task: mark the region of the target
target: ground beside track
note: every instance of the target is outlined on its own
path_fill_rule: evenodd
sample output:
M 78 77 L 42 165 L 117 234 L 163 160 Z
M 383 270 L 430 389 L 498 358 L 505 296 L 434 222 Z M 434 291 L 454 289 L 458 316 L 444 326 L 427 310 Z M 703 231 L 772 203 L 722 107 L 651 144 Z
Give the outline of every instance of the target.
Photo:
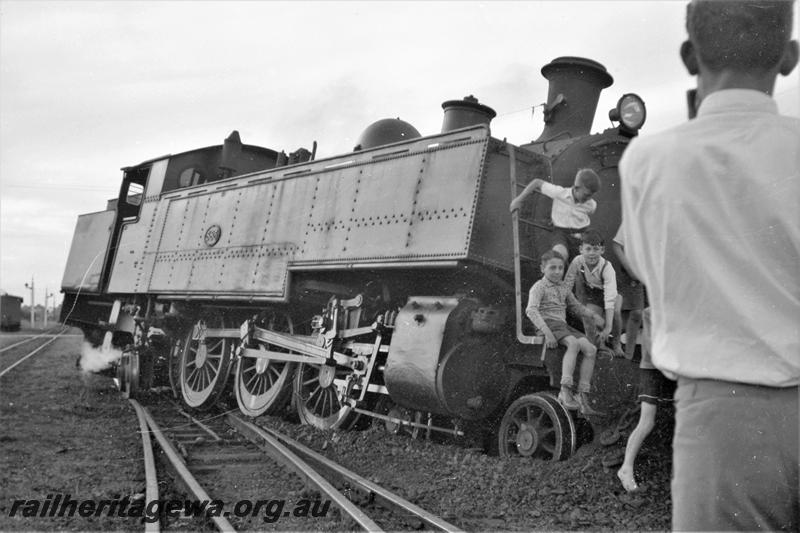
M 590 443 L 581 447 L 572 459 L 558 464 L 518 459 L 506 461 L 470 449 L 469 445 L 416 441 L 402 435 L 389 435 L 379 427 L 344 433 L 323 432 L 289 423 L 284 417 L 261 417 L 257 422 L 285 432 L 370 479 L 469 531 L 528 530 L 669 530 L 670 418 L 663 417 L 641 452 L 636 466 L 648 490 L 635 496 L 623 492 L 612 469 L 602 467 L 601 460 L 624 446 L 624 439 L 609 448 Z M 80 343 L 74 339 L 59 340 L 15 369 L 0 381 L 0 530 L 143 530 L 136 518 L 9 518 L 10 502 L 15 499 L 45 499 L 48 494 L 67 493 L 82 499 L 109 499 L 144 493 L 140 437 L 133 431 L 135 415 L 128 403 L 119 397 L 108 378 L 93 375 L 85 377 L 74 367 Z M 0 338 L 0 347 L 11 343 Z
M 260 417 L 257 423 L 282 431 L 321 453 L 467 531 L 568 531 L 670 530 L 671 418 L 662 412 L 653 431 L 646 441 L 637 461 L 637 478 L 643 481 L 643 491 L 635 494 L 624 493 L 615 474 L 617 467 L 605 469 L 601 460 L 624 450 L 625 438 L 608 448 L 595 442 L 582 445 L 570 460 L 556 463 L 529 460 L 522 458 L 504 460 L 463 445 L 415 440 L 401 435 L 390 435 L 378 426 L 366 430 L 339 433 L 318 431 L 306 426 L 297 426 L 275 417 Z
M 69 517 L 24 517 L 18 508 L 15 518 L 8 516 L 15 500 L 40 500 L 43 505 L 49 495 L 68 494 L 75 500 L 111 500 L 144 493 L 144 478 L 141 454 L 141 440 L 131 423 L 136 414 L 113 388 L 110 379 L 94 375 L 83 375 L 74 365 L 80 352 L 80 337 L 72 336 L 57 340 L 0 378 L 0 530 L 143 530 L 137 518 L 121 517 Z M 0 347 L 7 346 L 22 339 L 24 331 L 0 336 Z M 37 340 L 10 351 L 20 354 L 28 353 L 44 340 Z M 80 334 L 74 327 L 67 333 Z M 3 369 L 12 362 L 3 360 Z M 27 333 L 42 333 L 36 329 Z

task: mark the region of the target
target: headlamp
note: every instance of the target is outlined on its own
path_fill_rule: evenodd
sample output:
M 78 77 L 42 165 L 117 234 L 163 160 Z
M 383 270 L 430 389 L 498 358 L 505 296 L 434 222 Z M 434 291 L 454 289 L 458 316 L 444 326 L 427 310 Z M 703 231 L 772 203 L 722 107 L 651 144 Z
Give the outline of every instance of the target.
M 619 121 L 624 128 L 633 132 L 637 132 L 643 125 L 646 119 L 646 108 L 644 102 L 641 97 L 633 93 L 629 93 L 623 95 L 619 100 L 616 107 L 609 112 L 609 118 L 613 121 Z

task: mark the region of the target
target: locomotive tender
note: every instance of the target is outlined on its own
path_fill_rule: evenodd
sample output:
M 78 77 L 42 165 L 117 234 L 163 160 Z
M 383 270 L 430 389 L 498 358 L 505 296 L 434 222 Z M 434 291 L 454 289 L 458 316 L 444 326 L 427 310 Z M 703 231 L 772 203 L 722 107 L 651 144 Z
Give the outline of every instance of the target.
M 471 97 L 445 102 L 442 132 L 424 137 L 400 119 L 383 119 L 366 128 L 353 152 L 318 160 L 305 148 L 290 154 L 242 144 L 236 131 L 222 144 L 125 167 L 119 196 L 103 211 L 79 216 L 63 280 L 62 322 L 79 326 L 92 343 L 110 342 L 124 350 L 117 372 L 121 388 L 130 395 L 167 375 L 187 406 L 200 409 L 212 406 L 232 387 L 242 413 L 251 416 L 280 413 L 291 402 L 301 421 L 322 428 L 349 428 L 367 417 L 383 420 L 387 427 L 462 435 L 467 424 L 491 427 L 500 453 L 563 460 L 575 452 L 577 432 L 573 416 L 556 401 L 549 388 L 559 380 L 561 348 L 548 351 L 523 318 L 523 294 L 539 276 L 538 258 L 550 245 L 550 199 L 537 194 L 521 212 L 510 214 L 507 205 L 535 177 L 569 187 L 578 168 L 592 167 L 603 180 L 593 225 L 609 239 L 620 223 L 617 161 L 645 118 L 642 100 L 626 93 L 608 116 L 620 125 L 592 135 L 590 131 L 600 92 L 614 81 L 601 64 L 584 58 L 559 57 L 541 69 L 550 83 L 544 130 L 538 140 L 519 146 L 491 137 L 489 124 L 496 112 Z

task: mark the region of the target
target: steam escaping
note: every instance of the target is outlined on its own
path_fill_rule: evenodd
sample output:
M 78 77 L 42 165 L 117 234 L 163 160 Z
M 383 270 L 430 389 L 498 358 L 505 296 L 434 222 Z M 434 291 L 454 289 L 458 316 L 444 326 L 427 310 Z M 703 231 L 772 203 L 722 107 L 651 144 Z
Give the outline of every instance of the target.
M 115 362 L 121 359 L 122 351 L 110 346 L 110 343 L 104 343 L 103 346 L 95 348 L 89 342 L 83 342 L 79 364 L 80 367 L 83 372 L 98 372 L 108 368 Z

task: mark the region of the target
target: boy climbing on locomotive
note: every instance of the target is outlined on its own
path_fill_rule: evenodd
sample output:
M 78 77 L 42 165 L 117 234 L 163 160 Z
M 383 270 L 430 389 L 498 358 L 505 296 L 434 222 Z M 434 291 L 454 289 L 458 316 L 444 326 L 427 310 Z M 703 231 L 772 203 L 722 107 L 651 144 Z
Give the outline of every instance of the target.
M 568 409 L 579 409 L 583 415 L 603 415 L 591 407 L 587 396 L 590 391 L 597 349 L 582 333 L 566 323 L 566 309 L 587 319 L 594 319 L 598 325 L 603 320 L 588 308 L 580 303 L 565 285 L 563 279 L 565 263 L 564 257 L 551 249 L 542 255 L 540 266 L 543 277 L 533 284 L 530 290 L 526 314 L 536 327 L 545 337 L 545 343 L 548 348 L 555 348 L 559 343 L 566 348 L 562 362 L 562 368 L 558 401 Z M 574 382 L 573 376 L 579 352 L 584 354 L 580 365 L 577 394 L 573 394 Z
M 574 288 L 577 299 L 594 313 L 604 317 L 601 331 L 597 333 L 593 319 L 583 319 L 584 330 L 588 338 L 595 343 L 601 353 L 608 353 L 607 342 L 611 336 L 612 347 L 610 355 L 620 357 L 624 356 L 620 340 L 620 333 L 622 297 L 618 294 L 616 272 L 611 262 L 604 258 L 605 248 L 603 237 L 595 230 L 588 230 L 582 234 L 579 254 L 571 262 L 564 279 L 564 284 L 570 292 Z
M 553 199 L 551 211 L 551 222 L 553 226 L 553 240 L 552 249 L 564 257 L 566 262 L 576 252 L 580 244 L 581 235 L 589 228 L 591 215 L 596 211 L 597 205 L 596 201 L 592 198 L 600 189 L 600 179 L 596 172 L 588 167 L 577 170 L 572 188 L 558 186 L 538 178 L 532 180 L 526 187 L 511 203 L 509 208 L 511 212 L 519 209 L 524 201 L 534 190 Z

